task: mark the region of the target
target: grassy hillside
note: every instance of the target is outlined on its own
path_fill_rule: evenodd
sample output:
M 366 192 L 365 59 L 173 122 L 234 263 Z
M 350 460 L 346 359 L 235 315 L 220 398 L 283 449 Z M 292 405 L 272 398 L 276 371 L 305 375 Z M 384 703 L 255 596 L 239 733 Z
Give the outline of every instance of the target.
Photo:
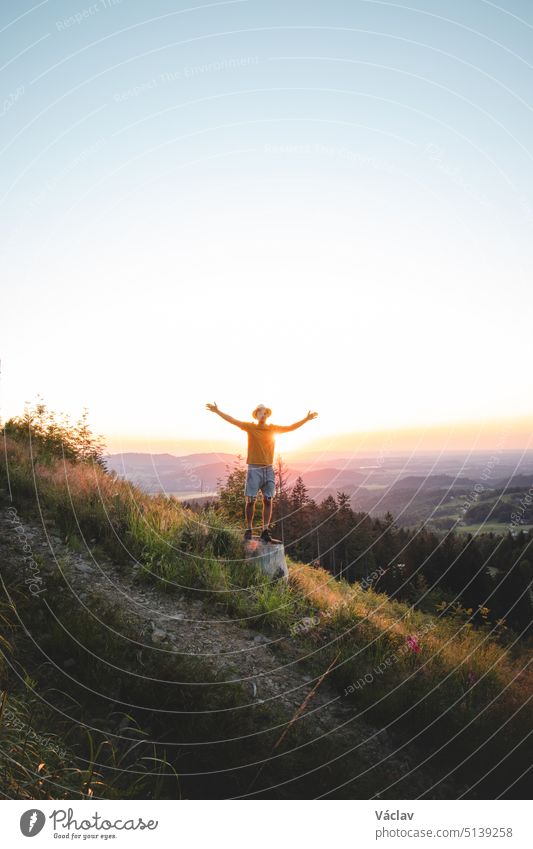
M 290 563 L 290 585 L 271 584 L 242 560 L 240 533 L 222 513 L 210 508 L 202 516 L 163 496 L 151 497 L 104 470 L 98 447 L 87 431 L 72 435 L 72 429 L 48 431 L 50 423 L 43 414 L 41 421 L 7 423 L 0 472 L 4 502 L 56 529 L 71 547 L 112 558 L 126 569 L 137 568 L 139 580 L 154 583 L 165 593 L 180 591 L 287 643 L 318 681 L 326 669 L 341 698 L 351 705 L 355 714 L 392 729 L 407 740 L 414 738 L 436 761 L 476 787 L 482 799 L 503 791 L 528 767 L 524 741 L 532 728 L 531 689 L 531 652 L 524 653 L 518 635 L 506 631 L 504 623 L 473 628 L 470 612 L 444 599 L 430 615 L 360 585 L 334 580 L 329 573 L 304 564 Z M 89 628 L 71 610 L 72 628 L 83 629 L 85 645 L 93 643 L 97 654 L 110 637 Z M 10 701 L 23 714 L 31 709 L 31 686 L 20 689 Z M 17 757 L 4 766 L 15 789 L 25 786 Z M 68 774 L 80 793 L 88 783 L 86 772 Z M 203 681 L 206 669 L 187 670 Z M 149 795 L 142 781 L 132 793 Z M 215 697 L 206 689 L 203 708 Z M 2 629 L 9 641 L 9 616 Z M 49 640 L 60 642 L 60 634 L 48 636 Z M 27 792 L 37 793 L 35 781 Z

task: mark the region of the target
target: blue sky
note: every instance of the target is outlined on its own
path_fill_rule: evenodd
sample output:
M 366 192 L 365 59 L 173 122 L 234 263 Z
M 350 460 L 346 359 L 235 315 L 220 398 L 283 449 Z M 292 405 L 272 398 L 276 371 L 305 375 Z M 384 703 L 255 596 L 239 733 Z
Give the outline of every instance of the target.
M 202 402 L 212 399 L 244 418 L 259 400 L 279 411 L 278 418 L 297 418 L 311 406 L 320 410 L 319 434 L 522 416 L 530 412 L 533 193 L 532 176 L 533 7 L 525 2 L 354 2 L 233 2 L 227 3 L 51 2 L 2 4 L 0 12 L 2 55 L 1 166 L 3 296 L 1 413 L 11 416 L 40 391 L 54 407 L 75 413 L 87 404 L 99 429 L 117 439 L 167 441 L 214 439 Z

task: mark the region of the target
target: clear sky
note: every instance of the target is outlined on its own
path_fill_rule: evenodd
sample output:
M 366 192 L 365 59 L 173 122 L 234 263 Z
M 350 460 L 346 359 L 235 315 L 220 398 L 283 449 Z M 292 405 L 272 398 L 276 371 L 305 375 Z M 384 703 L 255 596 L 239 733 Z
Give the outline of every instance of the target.
M 287 423 L 316 408 L 321 417 L 287 440 L 288 448 L 335 444 L 335 434 L 448 429 L 454 445 L 503 418 L 512 423 L 508 445 L 523 444 L 531 422 L 533 197 L 533 5 L 525 0 L 414 0 L 410 3 L 371 0 L 194 2 L 120 0 L 4 2 L 0 8 L 2 104 L 0 111 L 1 224 L 1 414 L 5 420 L 41 393 L 52 408 L 76 415 L 86 405 L 96 429 L 106 435 L 112 447 L 173 450 L 228 447 L 238 434 L 203 410 L 214 399 L 222 409 L 247 420 L 258 401 L 272 406 L 276 422 Z

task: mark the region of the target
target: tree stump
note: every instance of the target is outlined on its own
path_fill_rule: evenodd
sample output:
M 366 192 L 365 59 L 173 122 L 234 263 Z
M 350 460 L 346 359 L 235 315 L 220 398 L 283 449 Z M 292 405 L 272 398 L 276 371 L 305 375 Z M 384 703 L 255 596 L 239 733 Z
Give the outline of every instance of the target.
M 273 580 L 288 580 L 288 569 L 285 558 L 283 543 L 266 543 L 259 539 L 254 539 L 244 542 L 244 551 L 245 559 L 257 566 L 266 575 Z

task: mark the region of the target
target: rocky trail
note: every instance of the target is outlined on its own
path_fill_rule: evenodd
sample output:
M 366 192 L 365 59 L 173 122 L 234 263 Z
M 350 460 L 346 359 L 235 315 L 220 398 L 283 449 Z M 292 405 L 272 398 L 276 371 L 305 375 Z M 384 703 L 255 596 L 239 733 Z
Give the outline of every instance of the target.
M 342 741 L 342 751 L 353 758 L 353 774 L 357 775 L 364 765 L 379 766 L 380 790 L 385 798 L 455 798 L 464 790 L 444 781 L 439 783 L 440 773 L 428 763 L 418 766 L 425 756 L 411 743 L 405 746 L 395 735 L 356 716 L 355 705 L 343 698 L 326 677 L 322 680 L 308 668 L 290 637 L 268 636 L 217 611 L 214 606 L 178 592 L 164 593 L 154 584 L 139 580 L 137 568 L 118 566 L 106 557 L 95 558 L 89 549 L 82 554 L 69 547 L 47 523 L 43 525 L 23 518 L 4 507 L 0 511 L 0 571 L 7 567 L 27 582 L 31 581 L 37 562 L 42 586 L 46 585 L 47 578 L 61 573 L 64 580 L 62 595 L 70 610 L 87 607 L 95 617 L 99 618 L 98 599 L 111 601 L 135 634 L 140 646 L 147 645 L 158 652 L 198 659 L 221 681 L 240 684 L 249 697 L 249 703 L 274 707 L 285 719 L 279 730 L 280 735 L 295 716 L 297 722 L 304 719 L 314 738 Z

